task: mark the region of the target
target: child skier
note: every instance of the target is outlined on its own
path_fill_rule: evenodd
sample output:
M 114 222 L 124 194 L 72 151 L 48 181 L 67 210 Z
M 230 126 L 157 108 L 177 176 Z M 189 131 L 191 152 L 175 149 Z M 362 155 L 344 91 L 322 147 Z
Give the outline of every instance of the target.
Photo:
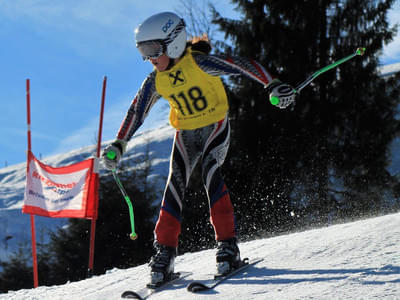
M 181 229 L 181 210 L 186 188 L 195 165 L 200 162 L 202 170 L 202 179 L 207 192 L 210 210 L 210 220 L 215 232 L 217 243 L 216 261 L 218 274 L 225 274 L 237 267 L 241 259 L 236 237 L 234 213 L 228 190 L 221 176 L 220 169 L 228 150 L 230 130 L 228 118 L 228 101 L 220 75 L 245 75 L 266 87 L 271 97 L 279 97 L 278 108 L 285 108 L 295 100 L 295 93 L 292 87 L 275 79 L 257 62 L 242 58 L 210 55 L 211 46 L 205 38 L 187 43 L 187 38 L 184 20 L 169 11 L 151 16 L 136 29 L 136 45 L 144 60 L 150 61 L 155 69 L 147 76 L 132 102 L 118 132 L 116 140 L 104 149 L 103 160 L 107 169 L 115 169 L 125 151 L 127 143 L 141 125 L 156 101 L 161 97 L 168 99 L 170 106 L 169 123 L 176 129 L 171 156 L 169 175 L 163 197 L 159 216 L 155 229 L 155 245 L 156 253 L 150 261 L 150 283 L 157 284 L 165 281 L 174 270 L 174 261 L 177 253 L 178 239 Z M 113 160 L 106 156 L 111 150 L 117 155 Z

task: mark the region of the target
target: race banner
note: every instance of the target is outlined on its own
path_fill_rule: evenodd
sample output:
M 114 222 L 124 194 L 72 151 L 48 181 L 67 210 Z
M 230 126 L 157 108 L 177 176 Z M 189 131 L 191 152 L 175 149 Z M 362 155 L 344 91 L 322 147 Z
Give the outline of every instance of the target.
M 71 165 L 60 167 L 51 167 L 41 162 L 35 157 L 31 151 L 28 151 L 28 162 L 24 203 L 22 211 L 24 213 L 55 218 L 93 218 L 95 214 L 97 195 L 98 197 L 98 177 L 95 158 L 91 158 Z

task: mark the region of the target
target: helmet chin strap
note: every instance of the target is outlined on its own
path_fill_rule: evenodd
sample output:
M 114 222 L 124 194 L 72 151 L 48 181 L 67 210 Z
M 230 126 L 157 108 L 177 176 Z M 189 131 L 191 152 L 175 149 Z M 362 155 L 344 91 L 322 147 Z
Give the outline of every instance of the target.
M 174 66 L 176 61 L 176 60 L 178 60 L 185 55 L 186 51 L 187 50 L 185 50 L 178 59 L 174 58 L 176 59 L 171 58 L 167 55 L 169 59 L 169 62 L 167 67 L 166 70 L 168 70 Z
M 167 70 L 171 69 L 174 65 L 175 63 L 175 59 L 173 59 L 169 57 L 169 61 L 168 65 L 166 69 Z

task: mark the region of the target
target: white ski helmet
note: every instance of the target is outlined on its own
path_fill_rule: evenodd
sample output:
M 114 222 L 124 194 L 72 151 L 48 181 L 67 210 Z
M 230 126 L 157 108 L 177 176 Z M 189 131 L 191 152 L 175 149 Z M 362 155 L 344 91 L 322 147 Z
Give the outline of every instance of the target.
M 138 27 L 135 31 L 136 35 L 136 46 L 142 55 L 144 59 L 155 58 L 160 57 L 164 52 L 169 57 L 173 59 L 181 56 L 185 49 L 187 40 L 187 36 L 185 28 L 185 21 L 174 13 L 170 12 L 164 12 L 152 16 L 147 19 L 141 24 Z

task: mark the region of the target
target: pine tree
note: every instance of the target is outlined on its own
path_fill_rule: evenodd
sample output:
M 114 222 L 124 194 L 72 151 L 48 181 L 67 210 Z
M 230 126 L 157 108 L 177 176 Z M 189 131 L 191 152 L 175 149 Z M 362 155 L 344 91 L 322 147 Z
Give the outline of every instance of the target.
M 20 247 L 15 253 L 11 255 L 8 262 L 1 262 L 2 270 L 0 274 L 0 293 L 5 293 L 11 290 L 17 290 L 25 288 L 33 288 L 33 273 L 32 268 L 29 264 L 29 260 L 30 258 L 29 253 L 25 252 L 23 247 Z
M 296 1 L 280 0 L 232 0 L 242 14 L 241 20 L 228 20 L 214 10 L 214 22 L 219 25 L 229 43 L 219 43 L 220 51 L 233 55 L 252 58 L 258 61 L 282 81 L 295 85 L 317 70 L 352 53 L 360 46 L 366 47 L 366 54 L 322 75 L 310 86 L 304 89 L 293 108 L 282 110 L 272 107 L 268 102 L 268 95 L 260 84 L 243 77 L 233 77 L 229 78 L 230 117 L 232 121 L 232 141 L 230 154 L 225 167 L 244 232 L 266 229 L 270 232 L 296 226 L 298 219 L 292 216 L 309 216 L 316 222 L 326 222 L 333 218 L 346 217 L 391 209 L 384 203 L 383 193 L 393 197 L 391 189 L 396 181 L 386 170 L 389 160 L 389 145 L 399 131 L 399 122 L 396 115 L 399 98 L 399 76 L 386 80 L 382 79 L 377 72 L 382 46 L 393 39 L 397 28 L 388 28 L 387 13 L 394 1 L 346 0 L 341 1 L 329 0 Z

